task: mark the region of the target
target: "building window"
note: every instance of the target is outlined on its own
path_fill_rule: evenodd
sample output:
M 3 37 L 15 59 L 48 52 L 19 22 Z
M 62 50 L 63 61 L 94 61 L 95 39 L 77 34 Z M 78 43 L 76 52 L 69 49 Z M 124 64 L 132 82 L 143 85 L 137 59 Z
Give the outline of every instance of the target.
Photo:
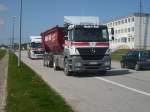
M 130 28 L 128 28 L 128 32 L 130 32 Z
M 127 23 L 127 19 L 125 19 L 125 23 Z
M 120 21 L 118 21 L 118 25 L 120 25 Z
M 122 20 L 121 23 L 124 24 L 124 20 Z
M 115 22 L 116 27 L 117 26 L 117 22 Z
M 130 23 L 130 18 L 128 18 L 128 22 Z
M 118 34 L 120 34 L 120 30 L 118 30 Z
M 121 40 L 122 43 L 126 43 L 127 42 L 127 38 L 126 37 L 122 37 Z
M 132 26 L 131 31 L 134 32 L 134 27 L 133 28 Z
M 114 26 L 114 22 L 112 22 L 113 27 Z
M 132 22 L 134 22 L 134 17 L 132 17 Z
M 134 42 L 134 37 L 132 37 L 131 41 Z
M 130 42 L 130 38 L 128 38 L 128 42 Z

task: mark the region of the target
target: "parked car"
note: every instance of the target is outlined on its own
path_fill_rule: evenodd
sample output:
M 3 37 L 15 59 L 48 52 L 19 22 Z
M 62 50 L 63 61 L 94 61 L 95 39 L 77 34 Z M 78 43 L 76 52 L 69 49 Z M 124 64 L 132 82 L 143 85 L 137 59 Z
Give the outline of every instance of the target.
M 132 50 L 128 51 L 128 53 L 122 56 L 122 58 L 120 62 L 121 64 L 121 68 L 132 68 L 138 71 L 138 70 L 143 69 L 150 69 L 150 50 Z

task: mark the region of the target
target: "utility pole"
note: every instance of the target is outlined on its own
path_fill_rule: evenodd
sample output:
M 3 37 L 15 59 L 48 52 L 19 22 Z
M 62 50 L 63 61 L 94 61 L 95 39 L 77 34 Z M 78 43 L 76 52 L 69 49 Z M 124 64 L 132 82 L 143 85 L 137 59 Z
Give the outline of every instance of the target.
M 13 16 L 12 19 L 12 41 L 11 46 L 12 44 L 12 49 L 14 52 L 14 32 L 15 22 L 16 16 Z
M 141 0 L 140 0 L 139 9 L 139 17 L 140 15 L 139 20 L 139 49 L 143 48 L 142 47 L 141 42 L 142 44 L 142 11 L 143 5 Z
M 18 57 L 18 67 L 21 67 L 21 43 L 22 29 L 22 0 L 20 0 L 20 32 L 19 45 L 19 50 L 18 54 L 19 52 Z

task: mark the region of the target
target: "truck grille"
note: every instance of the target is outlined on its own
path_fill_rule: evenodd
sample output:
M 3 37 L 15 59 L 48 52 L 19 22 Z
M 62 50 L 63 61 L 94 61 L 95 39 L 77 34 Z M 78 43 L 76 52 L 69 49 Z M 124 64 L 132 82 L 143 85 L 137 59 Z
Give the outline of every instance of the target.
M 43 51 L 34 51 L 35 54 L 43 54 L 45 52 Z
M 91 55 L 81 55 L 81 58 L 84 60 L 100 60 L 106 55 L 93 55 L 95 56 Z
M 108 48 L 77 48 L 78 52 L 79 50 L 80 55 L 83 60 L 101 60 L 105 55 L 105 53 Z

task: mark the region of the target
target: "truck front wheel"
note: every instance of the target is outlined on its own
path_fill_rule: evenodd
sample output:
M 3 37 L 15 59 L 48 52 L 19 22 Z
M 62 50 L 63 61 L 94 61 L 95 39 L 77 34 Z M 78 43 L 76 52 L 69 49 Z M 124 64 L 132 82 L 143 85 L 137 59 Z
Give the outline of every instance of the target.
M 64 64 L 64 71 L 65 75 L 69 76 L 70 74 L 71 76 L 71 72 L 69 70 L 69 64 L 67 59 L 65 59 Z

